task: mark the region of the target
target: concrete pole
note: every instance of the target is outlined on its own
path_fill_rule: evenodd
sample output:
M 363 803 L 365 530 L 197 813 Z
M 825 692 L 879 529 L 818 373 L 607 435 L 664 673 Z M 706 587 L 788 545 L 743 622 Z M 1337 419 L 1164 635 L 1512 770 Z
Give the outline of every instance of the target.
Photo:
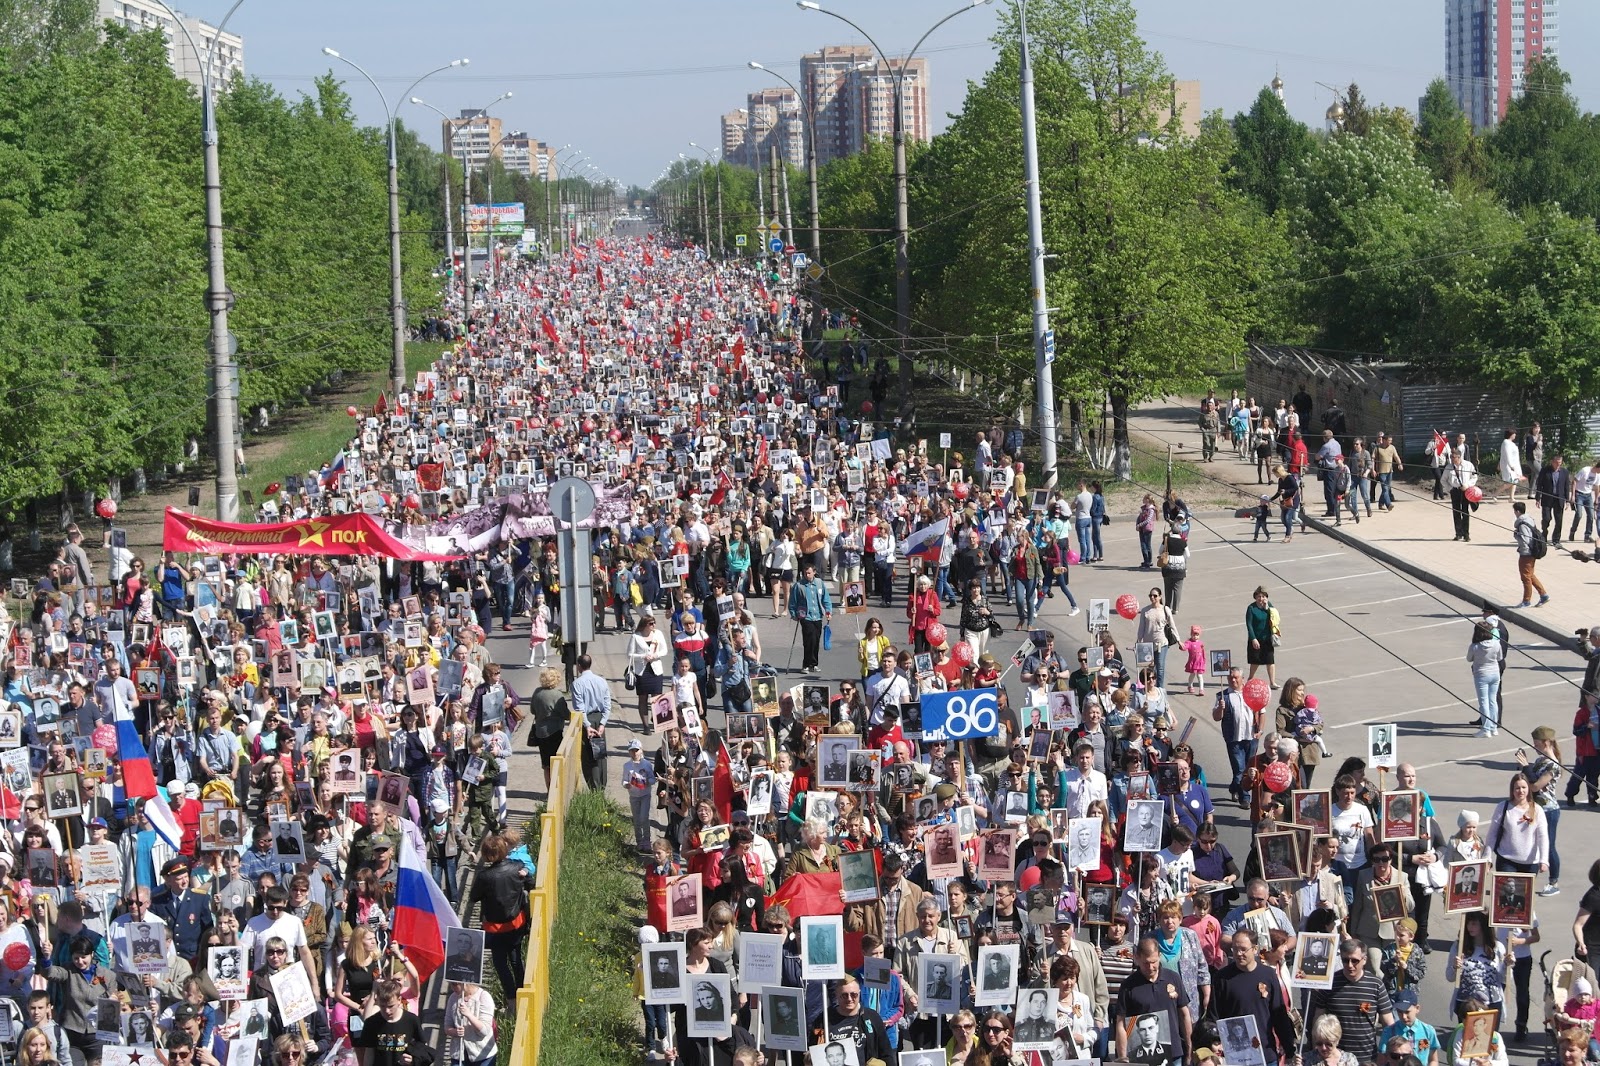
M 1033 334 L 1036 362 L 1036 402 L 1042 466 L 1040 487 L 1054 489 L 1057 479 L 1057 431 L 1052 369 L 1053 347 L 1047 347 L 1047 337 L 1051 337 L 1046 294 L 1045 258 L 1035 115 L 1034 85 L 1026 20 L 1026 0 L 1021 0 L 1019 6 L 1021 31 L 1020 44 L 1020 85 L 1028 227 Z
M 388 126 L 388 182 L 390 246 L 392 340 L 392 378 L 396 397 L 403 390 L 406 378 L 406 316 L 402 275 L 399 194 L 395 120 L 391 114 Z
M 782 188 L 783 213 L 786 244 L 791 246 L 795 244 L 792 223 L 787 164 L 779 154 L 777 160 L 777 164 L 779 168 Z
M 215 479 L 217 519 L 226 522 L 238 521 L 238 485 L 236 473 L 237 443 L 235 434 L 238 389 L 237 372 L 233 360 L 235 341 L 228 328 L 228 316 L 233 298 L 227 287 L 225 273 L 218 142 L 213 91 L 208 79 L 202 90 L 204 117 L 204 183 L 209 285 L 205 296 L 211 320 L 210 345 L 213 367 Z

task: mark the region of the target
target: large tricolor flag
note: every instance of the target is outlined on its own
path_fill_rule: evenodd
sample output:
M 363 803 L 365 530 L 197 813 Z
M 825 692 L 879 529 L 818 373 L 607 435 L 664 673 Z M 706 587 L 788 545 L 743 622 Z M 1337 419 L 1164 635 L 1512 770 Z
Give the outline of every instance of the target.
M 394 916 L 394 939 L 406 947 L 407 957 L 417 966 L 420 981 L 424 982 L 444 962 L 446 930 L 462 924 L 440 887 L 431 877 L 426 863 L 409 836 L 402 834 Z
M 906 539 L 903 546 L 903 552 L 907 558 L 918 558 L 937 560 L 942 550 L 950 519 L 945 518 L 913 531 Z
M 118 708 L 116 716 L 118 748 L 117 758 L 121 764 L 125 794 L 129 801 L 136 799 L 142 800 L 142 810 L 151 827 L 174 850 L 180 850 L 182 834 L 168 802 L 163 799 L 158 791 L 155 770 L 141 739 L 130 707 Z

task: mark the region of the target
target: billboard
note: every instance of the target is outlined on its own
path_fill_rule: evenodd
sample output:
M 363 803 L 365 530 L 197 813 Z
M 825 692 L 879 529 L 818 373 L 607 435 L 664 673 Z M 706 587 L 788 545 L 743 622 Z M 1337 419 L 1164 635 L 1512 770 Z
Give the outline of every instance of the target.
M 521 238 L 525 225 L 525 206 L 521 203 L 496 203 L 491 205 L 471 204 L 467 210 L 467 225 L 469 236 L 482 237 L 492 212 L 494 235 Z

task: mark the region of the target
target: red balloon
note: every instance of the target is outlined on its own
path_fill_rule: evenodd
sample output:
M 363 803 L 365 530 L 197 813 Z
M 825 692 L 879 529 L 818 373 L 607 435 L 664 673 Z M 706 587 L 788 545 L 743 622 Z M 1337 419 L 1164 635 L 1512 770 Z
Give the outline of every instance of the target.
M 1483 490 L 1475 485 L 1469 487 L 1464 490 L 1463 495 L 1469 502 L 1476 503 L 1480 502 L 1483 498 Z
M 359 410 L 357 406 L 353 405 L 349 405 L 346 409 L 347 415 L 354 418 L 359 416 Z
M 1268 703 L 1270 696 L 1270 689 L 1266 681 L 1260 678 L 1252 678 L 1243 685 L 1242 693 L 1246 706 L 1255 711 L 1261 711 Z
M 621 431 L 614 428 L 609 431 L 608 437 L 611 442 L 615 443 L 620 441 L 622 437 Z
M 976 657 L 973 649 L 967 641 L 960 641 L 952 647 L 952 659 L 963 668 L 973 665 Z
M 268 495 L 275 495 L 279 492 L 281 487 L 279 483 L 273 482 L 266 487 L 265 492 Z
M 596 427 L 595 423 L 590 419 L 585 419 L 582 424 L 582 431 L 587 434 L 592 434 Z
M 564 421 L 560 418 L 556 418 L 551 423 L 553 428 L 558 430 L 564 428 Z
M 720 390 L 719 386 L 715 384 L 712 384 L 707 387 L 707 391 L 710 396 L 714 398 L 720 394 Z
M 758 392 L 755 397 L 757 404 L 765 404 L 767 401 L 767 394 L 763 392 Z
M 1268 765 L 1262 773 L 1262 780 L 1267 789 L 1274 793 L 1280 793 L 1290 787 L 1294 776 L 1290 764 L 1286 762 L 1275 762 Z
M 456 402 L 461 402 L 463 394 L 458 388 L 457 390 L 452 390 L 451 395 L 452 400 Z
M 938 646 L 945 643 L 947 636 L 947 629 L 942 623 L 934 622 L 927 627 L 925 634 L 928 643 L 933 646 Z
M 871 414 L 873 410 L 873 405 L 871 400 L 863 400 L 861 407 L 862 414 Z
M 961 500 L 965 500 L 969 494 L 970 490 L 968 484 L 964 482 L 958 482 L 952 488 L 952 492 L 956 499 Z
M 118 509 L 116 501 L 110 498 L 104 498 L 96 503 L 95 510 L 98 516 L 108 521 L 114 518 Z
M 1117 599 L 1115 604 L 1117 612 L 1125 619 L 1132 620 L 1138 615 L 1138 600 L 1131 594 L 1121 594 Z

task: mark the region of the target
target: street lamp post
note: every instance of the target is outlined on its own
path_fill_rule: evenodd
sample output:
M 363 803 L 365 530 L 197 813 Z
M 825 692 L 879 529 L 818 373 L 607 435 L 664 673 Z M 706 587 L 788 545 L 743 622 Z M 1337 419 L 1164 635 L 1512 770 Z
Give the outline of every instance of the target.
M 940 19 L 923 34 L 904 57 L 897 69 L 871 35 L 849 18 L 823 7 L 814 0 L 796 0 L 800 9 L 829 15 L 845 23 L 864 37 L 893 76 L 894 106 L 893 126 L 894 178 L 896 193 L 895 241 L 896 249 L 896 327 L 899 349 L 899 368 L 902 410 L 910 403 L 914 374 L 908 343 L 910 312 L 908 195 L 903 102 L 904 73 L 915 54 L 928 37 L 948 21 L 990 1 L 976 0 Z
M 580 148 L 570 144 L 557 152 L 555 157 L 556 173 L 555 205 L 560 221 L 561 231 L 562 249 L 566 250 L 568 246 L 569 236 L 566 226 L 565 206 L 562 201 L 562 191 L 561 186 L 563 165 L 569 166 L 583 156 Z M 559 157 L 568 150 L 578 153 L 570 159 L 564 161 Z
M 1025 175 L 1029 239 L 1030 279 L 1036 370 L 1036 406 L 1041 448 L 1041 487 L 1054 489 L 1057 478 L 1057 428 L 1052 365 L 1054 357 L 1053 335 L 1050 330 L 1044 265 L 1045 253 L 1042 231 L 1042 211 L 1036 129 L 1034 84 L 1026 19 L 1026 0 L 1019 0 L 1020 48 L 1019 63 Z
M 184 22 L 164 0 L 156 0 L 184 35 L 196 58 L 202 81 L 202 134 L 206 233 L 207 237 L 208 283 L 205 299 L 210 318 L 210 349 L 213 377 L 213 445 L 217 467 L 215 481 L 217 519 L 224 522 L 238 520 L 238 486 L 235 462 L 239 451 L 235 429 L 237 418 L 237 376 L 233 360 L 235 341 L 228 328 L 228 314 L 234 298 L 226 286 L 221 206 L 220 169 L 214 91 L 213 64 L 225 27 L 243 0 L 235 0 L 212 37 L 211 47 L 202 53 Z
M 795 93 L 803 114 L 806 131 L 808 180 L 810 207 L 810 230 L 812 258 L 820 262 L 820 226 L 818 202 L 818 181 L 815 122 L 804 95 L 798 87 L 784 75 L 753 60 L 746 64 L 750 69 L 764 71 L 778 78 Z
M 713 162 L 716 167 L 715 192 L 716 198 L 718 237 L 718 249 L 719 257 L 725 257 L 724 227 L 723 204 L 720 161 L 715 160 L 710 151 L 691 140 L 690 145 L 705 154 L 709 160 Z
M 397 399 L 404 388 L 406 377 L 405 345 L 406 321 L 402 270 L 395 109 L 371 75 L 361 66 L 330 47 L 323 47 L 323 53 L 350 66 L 363 76 L 377 93 L 386 113 L 391 285 L 392 353 L 392 376 L 394 392 Z M 416 79 L 396 101 L 406 99 L 415 88 L 430 77 L 448 70 L 466 65 L 471 61 L 462 57 L 430 71 Z
M 463 127 L 441 110 L 415 96 L 409 99 L 412 104 L 424 107 L 436 113 L 452 131 L 452 141 L 461 142 L 461 158 L 463 169 L 463 190 L 461 203 L 462 269 L 462 315 L 464 324 L 470 315 L 471 299 L 471 285 L 469 215 L 471 170 L 467 144 L 460 138 Z M 478 114 L 486 118 L 488 109 L 513 95 L 511 90 L 501 94 L 483 108 L 479 109 Z

